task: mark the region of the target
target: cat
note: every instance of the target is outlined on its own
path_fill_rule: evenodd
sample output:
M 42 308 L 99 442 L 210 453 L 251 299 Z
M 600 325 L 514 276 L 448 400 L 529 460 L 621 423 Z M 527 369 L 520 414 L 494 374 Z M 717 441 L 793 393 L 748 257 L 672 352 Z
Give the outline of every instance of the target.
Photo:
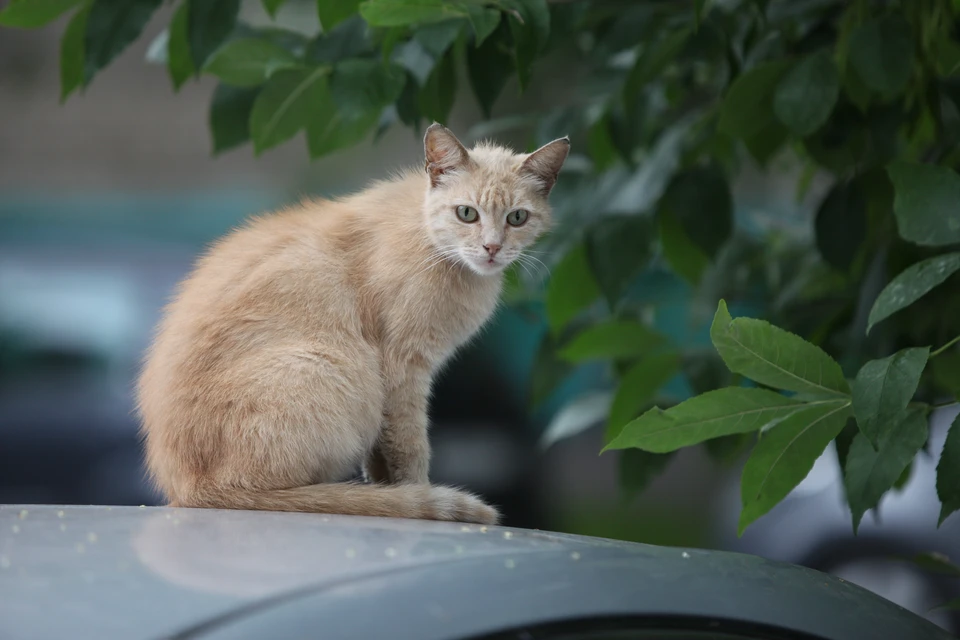
M 432 377 L 457 349 L 477 333 L 497 307 L 503 270 L 551 226 L 548 198 L 570 149 L 567 137 L 556 140 L 527 155 L 485 142 L 467 150 L 447 128 L 435 123 L 424 132 L 424 168 L 406 171 L 346 198 L 311 202 L 253 219 L 214 244 L 180 286 L 158 326 L 136 388 L 149 473 L 171 506 L 309 512 L 497 523 L 498 511 L 466 491 L 429 484 L 428 400 Z M 368 482 L 346 482 L 361 467 Z

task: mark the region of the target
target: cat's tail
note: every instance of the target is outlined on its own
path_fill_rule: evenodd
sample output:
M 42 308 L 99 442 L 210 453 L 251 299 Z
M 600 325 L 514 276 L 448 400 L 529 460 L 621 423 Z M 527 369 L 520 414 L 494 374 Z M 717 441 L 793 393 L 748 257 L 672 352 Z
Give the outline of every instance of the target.
M 172 501 L 171 506 L 272 511 L 302 512 L 453 521 L 495 525 L 499 519 L 498 511 L 470 493 L 444 486 L 411 484 L 395 484 L 330 483 L 286 489 L 263 491 L 213 489 L 197 491 L 191 496 Z

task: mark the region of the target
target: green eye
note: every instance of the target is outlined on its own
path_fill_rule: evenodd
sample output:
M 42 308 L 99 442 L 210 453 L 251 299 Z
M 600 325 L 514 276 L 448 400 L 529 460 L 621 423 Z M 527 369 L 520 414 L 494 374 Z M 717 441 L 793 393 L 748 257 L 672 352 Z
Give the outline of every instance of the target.
M 507 217 L 507 221 L 511 226 L 518 227 L 523 225 L 527 220 L 529 215 L 527 211 L 522 209 L 518 209 L 509 213 Z
M 477 221 L 479 217 L 475 208 L 463 205 L 459 205 L 456 209 L 457 218 L 466 223 L 472 223 Z

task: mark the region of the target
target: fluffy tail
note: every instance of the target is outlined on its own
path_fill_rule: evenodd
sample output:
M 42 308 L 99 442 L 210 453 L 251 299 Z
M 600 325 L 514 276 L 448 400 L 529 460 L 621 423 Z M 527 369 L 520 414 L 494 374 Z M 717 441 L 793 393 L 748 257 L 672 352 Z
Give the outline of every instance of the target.
M 275 511 L 303 512 L 452 521 L 486 524 L 497 524 L 499 513 L 472 494 L 444 486 L 407 484 L 399 485 L 336 483 L 257 492 L 245 491 L 241 489 L 201 491 L 195 495 L 174 501 L 170 506 Z

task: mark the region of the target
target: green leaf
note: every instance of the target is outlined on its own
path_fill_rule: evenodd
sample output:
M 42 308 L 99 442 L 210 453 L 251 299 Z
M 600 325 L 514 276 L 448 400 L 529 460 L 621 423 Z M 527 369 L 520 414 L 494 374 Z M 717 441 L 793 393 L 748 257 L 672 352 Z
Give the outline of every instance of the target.
M 406 81 L 406 73 L 399 67 L 392 64 L 385 65 L 376 60 L 355 59 L 342 62 L 335 66 L 330 82 L 330 90 L 340 110 L 345 112 L 360 111 L 367 112 L 374 111 L 378 112 L 399 98 Z
M 944 604 L 938 606 L 931 610 L 931 612 L 942 611 L 960 611 L 960 597 L 952 599 Z
M 727 467 L 735 465 L 753 444 L 755 437 L 752 433 L 740 433 L 707 440 L 704 444 L 708 455 L 716 462 L 723 466 Z
M 645 44 L 624 83 L 624 97 L 629 103 L 637 101 L 641 93 L 647 84 L 661 76 L 668 64 L 675 62 L 689 39 L 692 31 L 685 27 L 668 33 L 656 41 Z
M 546 313 L 548 324 L 554 335 L 558 335 L 565 326 L 584 309 L 593 303 L 601 294 L 590 270 L 585 247 L 579 244 L 563 258 L 552 271 L 546 290 Z
M 829 444 L 843 430 L 849 411 L 850 399 L 837 399 L 807 403 L 762 434 L 745 464 L 741 480 L 741 496 L 743 507 L 740 516 L 738 528 L 739 536 L 753 522 L 768 512 L 781 501 L 808 475 L 814 464 Z
M 805 406 L 796 400 L 774 392 L 752 388 L 729 387 L 695 396 L 665 411 L 655 407 L 624 426 L 620 433 L 604 450 L 629 448 L 633 447 L 656 453 L 663 453 L 698 444 L 707 440 L 727 435 L 756 431 L 780 422 Z M 823 401 L 817 405 L 835 403 L 835 401 Z
M 939 255 L 922 261 L 910 266 L 894 278 L 880 293 L 871 309 L 868 320 L 867 333 L 875 325 L 896 312 L 909 306 L 940 284 L 960 269 L 960 252 Z
M 414 34 L 414 38 L 434 59 L 438 59 L 445 54 L 463 30 L 465 23 L 461 20 L 457 19 L 426 25 L 417 29 Z
M 757 131 L 752 133 L 742 141 L 756 162 L 762 167 L 766 167 L 770 161 L 780 150 L 786 142 L 790 132 L 778 120 L 771 118 Z
M 947 556 L 937 552 L 929 552 L 914 555 L 910 559 L 915 565 L 929 572 L 960 578 L 960 566 L 953 564 Z
M 659 205 L 660 209 L 671 213 L 679 220 L 688 238 L 708 256 L 714 258 L 731 235 L 733 227 L 733 201 L 729 186 L 723 173 L 715 164 L 686 170 L 675 176 L 661 198 Z
M 632 366 L 621 379 L 610 409 L 606 429 L 607 441 L 613 440 L 627 423 L 636 418 L 640 410 L 649 402 L 653 400 L 658 390 L 677 374 L 680 368 L 680 358 L 676 352 L 665 352 L 648 355 Z
M 530 377 L 529 403 L 531 407 L 537 407 L 549 398 L 556 388 L 573 370 L 574 366 L 568 362 L 559 358 L 557 354 L 558 348 L 557 340 L 551 333 L 546 332 L 542 339 L 535 357 Z
M 187 37 L 192 61 L 195 69 L 202 69 L 208 59 L 227 39 L 236 25 L 240 6 L 240 0 L 188 0 L 187 8 Z
M 451 18 L 468 16 L 467 12 L 460 2 L 453 2 L 441 0 L 366 0 L 359 5 L 360 14 L 371 26 L 382 27 L 403 26 L 421 23 L 437 22 Z
M 580 363 L 592 360 L 613 359 L 624 359 L 646 355 L 651 350 L 664 342 L 665 337 L 637 321 L 613 320 L 587 328 L 572 339 L 559 353 L 560 357 L 570 362 Z
M 219 83 L 214 92 L 210 107 L 209 122 L 212 138 L 214 155 L 240 145 L 250 140 L 250 118 L 256 98 L 261 88 L 239 88 Z
M 623 295 L 649 261 L 650 249 L 651 224 L 649 220 L 634 216 L 610 216 L 603 219 L 589 230 L 587 236 L 587 257 L 599 286 L 611 308 L 615 308 Z
M 903 472 L 926 442 L 928 434 L 927 420 L 922 410 L 903 411 L 895 425 L 884 433 L 876 450 L 863 434 L 858 434 L 852 444 L 846 460 L 844 482 L 848 502 L 852 511 L 854 533 L 856 533 L 863 515 L 867 511 L 876 507 L 885 493 L 891 489 Z
M 324 31 L 328 32 L 336 26 L 350 17 L 357 12 L 360 4 L 360 0 L 317 0 L 317 11 L 320 22 Z
M 661 211 L 658 216 L 660 241 L 664 257 L 673 271 L 694 286 L 699 284 L 702 274 L 709 264 L 709 259 L 690 239 L 676 215 L 667 211 Z
M 929 347 L 905 349 L 883 359 L 871 360 L 862 366 L 853 384 L 853 407 L 860 431 L 876 449 L 887 430 L 895 426 L 915 394 L 929 355 Z
M 92 5 L 87 16 L 84 40 L 84 85 L 88 84 L 99 70 L 107 66 L 118 54 L 139 37 L 144 27 L 163 0 L 96 0 Z
M 266 12 L 271 18 L 275 18 L 277 12 L 279 8 L 286 0 L 262 0 L 262 3 Z
M 489 118 L 494 104 L 514 70 L 513 59 L 509 52 L 509 27 L 502 23 L 479 47 L 467 49 L 467 71 L 471 86 L 485 118 Z
M 815 220 L 815 237 L 818 250 L 826 262 L 840 271 L 848 271 L 867 234 L 867 205 L 865 197 L 858 182 L 845 182 L 836 184 L 825 197 L 817 212 Z
M 84 84 L 84 61 L 85 57 L 84 44 L 87 20 L 90 10 L 89 3 L 74 14 L 61 37 L 60 48 L 61 103 L 65 102 L 69 95 Z
M 839 76 L 830 51 L 823 49 L 803 59 L 779 81 L 773 99 L 774 110 L 779 120 L 798 136 L 806 136 L 817 130 L 827 121 L 838 99 L 840 88 Z
M 546 0 L 502 0 L 503 5 L 510 10 L 506 21 L 513 37 L 513 54 L 520 90 L 525 90 L 531 79 L 532 67 L 539 53 L 548 40 L 550 29 L 550 15 Z
M 309 69 L 283 70 L 273 75 L 256 98 L 251 115 L 250 128 L 256 155 L 292 137 L 310 121 L 316 121 L 318 117 L 318 106 L 322 105 L 329 95 L 326 79 L 326 69 L 322 68 Z
M 257 38 L 240 38 L 228 42 L 213 53 L 203 70 L 216 76 L 224 83 L 236 86 L 256 86 L 262 84 L 275 72 L 282 69 L 294 68 L 300 65 L 296 58 L 286 50 L 271 42 Z
M 308 147 L 311 158 L 316 158 L 334 151 L 355 145 L 365 139 L 376 127 L 383 107 L 360 109 L 355 106 L 383 96 L 383 90 L 393 91 L 385 85 L 378 88 L 372 87 L 370 94 L 362 94 L 357 91 L 362 88 L 351 85 L 347 87 L 341 86 L 335 92 L 332 79 L 329 90 L 326 83 L 320 83 L 312 93 L 312 107 L 307 124 L 307 137 Z
M 859 77 L 867 87 L 885 96 L 892 96 L 900 93 L 905 87 L 911 76 L 914 66 L 914 48 L 909 24 L 899 15 L 890 14 L 867 21 L 858 27 L 851 33 L 849 51 L 849 62 Z
M 189 46 L 187 23 L 188 18 L 187 7 L 190 0 L 187 1 L 178 6 L 174 13 L 170 23 L 167 47 L 167 68 L 175 90 L 179 89 L 195 72 Z
M 731 85 L 723 99 L 720 110 L 719 130 L 735 138 L 747 139 L 759 133 L 774 120 L 772 100 L 774 93 L 781 78 L 788 68 L 789 62 L 783 60 L 761 63 L 739 76 Z
M 662 474 L 674 457 L 674 453 L 660 454 L 651 453 L 637 449 L 627 449 L 620 452 L 618 464 L 619 485 L 628 498 L 632 498 L 640 493 L 657 477 Z
M 913 462 L 911 462 L 903 471 L 900 476 L 894 484 L 892 488 L 893 490 L 898 492 L 903 490 L 908 483 L 911 477 L 913 469 Z
M 435 122 L 443 123 L 447 122 L 455 100 L 457 85 L 456 81 L 457 77 L 454 56 L 448 55 L 442 58 L 432 71 L 420 93 L 419 100 L 420 111 L 424 117 Z
M 960 352 L 945 352 L 937 355 L 938 356 L 930 361 L 930 367 L 932 378 L 935 384 L 939 386 L 941 390 L 952 395 L 960 401 Z
M 421 115 L 419 109 L 419 88 L 415 77 L 407 71 L 407 78 L 400 96 L 397 100 L 395 105 L 397 110 L 398 117 L 402 123 L 416 130 L 419 130 Z
M 960 413 L 954 420 L 948 433 L 937 468 L 936 488 L 938 497 L 942 504 L 941 511 L 938 522 L 938 528 L 953 513 L 960 509 Z
M 331 31 L 319 34 L 309 43 L 305 58 L 312 63 L 321 64 L 327 63 L 332 64 L 346 59 L 363 56 L 374 51 L 374 46 L 370 36 L 369 28 L 360 17 L 353 17 L 339 24 Z
M 467 6 L 468 18 L 474 32 L 474 47 L 480 47 L 486 40 L 497 28 L 501 19 L 501 12 L 496 9 L 483 7 L 471 4 Z
M 745 318 L 732 319 L 725 304 L 721 299 L 711 328 L 710 335 L 714 345 L 731 371 L 748 377 L 761 384 L 785 390 L 818 395 L 845 395 L 849 393 L 849 387 L 838 364 L 818 347 L 791 333 L 760 320 Z
M 960 243 L 960 209 L 957 205 L 960 200 L 960 177 L 953 170 L 942 166 L 901 162 L 895 162 L 888 167 L 888 173 L 895 188 L 894 211 L 900 236 L 909 241 L 920 245 L 939 246 Z
M 0 26 L 27 29 L 41 27 L 53 21 L 85 0 L 12 0 L 9 4 L 0 11 Z
M 612 395 L 607 392 L 590 392 L 579 397 L 562 408 L 551 420 L 540 439 L 539 446 L 544 450 L 559 441 L 576 435 L 600 423 L 606 415 L 609 409 Z

